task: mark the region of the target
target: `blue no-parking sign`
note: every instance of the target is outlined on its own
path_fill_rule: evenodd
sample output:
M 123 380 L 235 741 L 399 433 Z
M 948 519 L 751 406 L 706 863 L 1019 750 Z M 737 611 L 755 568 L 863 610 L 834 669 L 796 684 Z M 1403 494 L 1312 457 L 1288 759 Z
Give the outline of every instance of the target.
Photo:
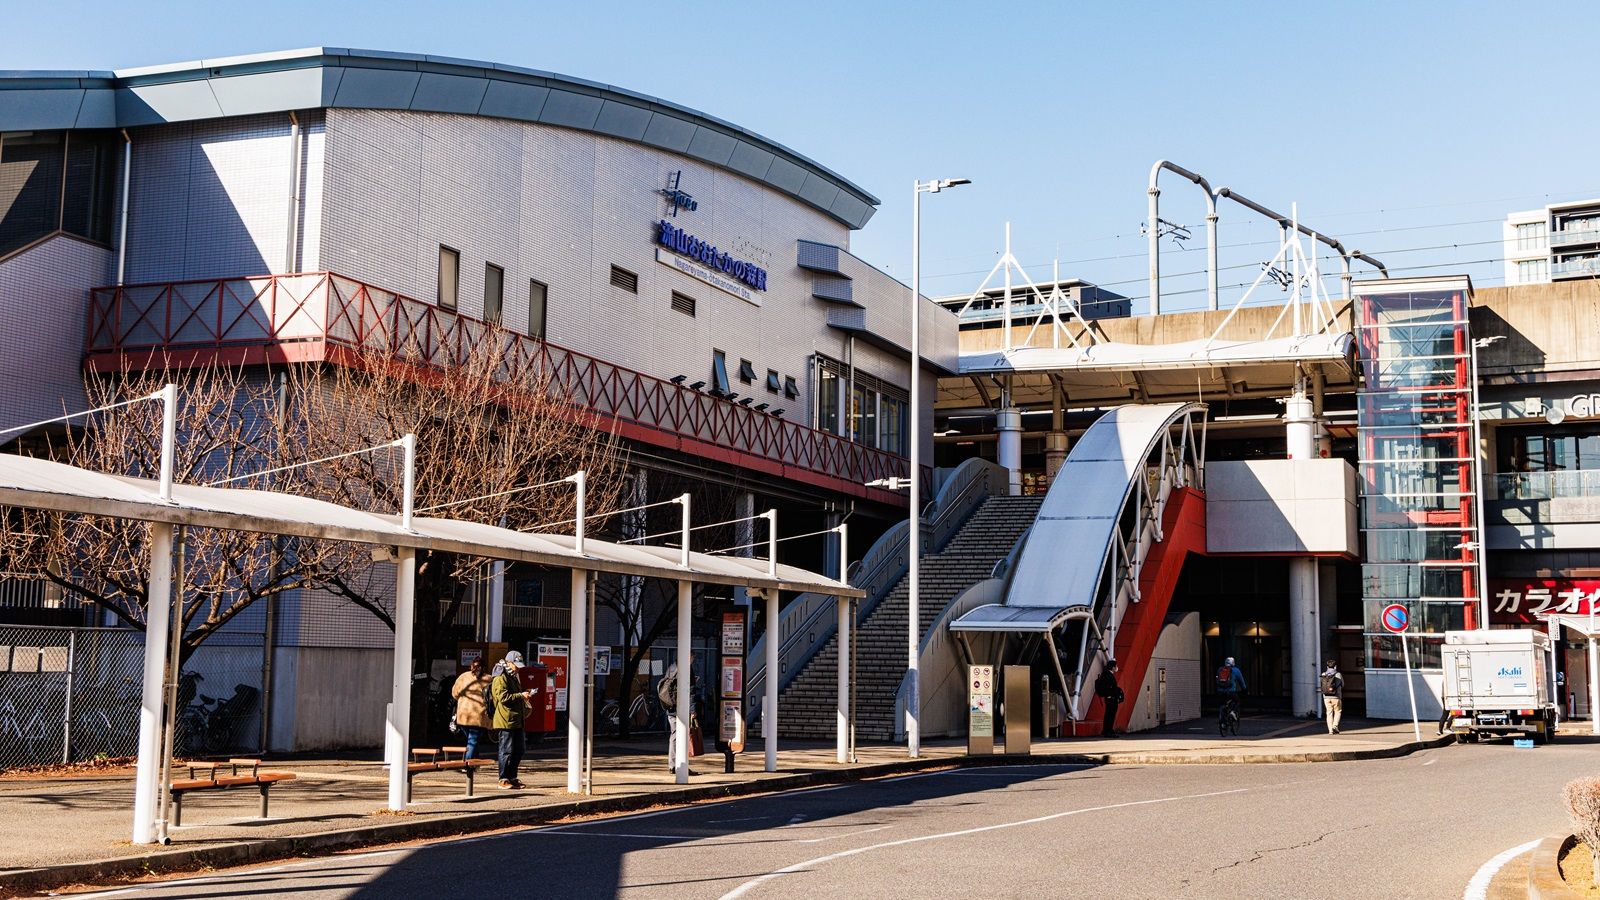
M 1380 621 L 1383 627 L 1390 632 L 1398 634 L 1403 633 L 1407 630 L 1409 623 L 1409 613 L 1406 607 L 1400 604 L 1391 604 L 1382 609 Z

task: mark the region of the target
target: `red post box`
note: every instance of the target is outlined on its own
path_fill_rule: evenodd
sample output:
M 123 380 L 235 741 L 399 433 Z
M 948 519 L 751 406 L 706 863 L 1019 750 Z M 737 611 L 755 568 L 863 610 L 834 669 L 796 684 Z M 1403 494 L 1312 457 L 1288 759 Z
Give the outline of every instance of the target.
M 547 733 L 555 731 L 555 691 L 553 685 L 554 678 L 545 664 L 536 662 L 518 669 L 520 688 L 533 693 L 528 705 L 528 713 L 524 723 L 524 731 L 528 733 Z

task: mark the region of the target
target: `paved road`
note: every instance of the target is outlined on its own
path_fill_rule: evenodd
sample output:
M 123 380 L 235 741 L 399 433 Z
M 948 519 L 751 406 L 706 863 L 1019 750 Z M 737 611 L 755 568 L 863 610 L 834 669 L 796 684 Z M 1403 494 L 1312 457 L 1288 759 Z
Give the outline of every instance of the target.
M 1218 897 L 1457 898 L 1479 864 L 1505 849 L 1564 827 L 1557 791 L 1566 780 L 1595 770 L 1599 745 L 1569 739 L 1554 746 L 1522 751 L 1500 744 L 1454 746 L 1397 760 L 1288 765 L 988 768 L 927 774 L 289 864 L 116 892 L 130 897 L 541 897 L 757 898 L 770 897 Z

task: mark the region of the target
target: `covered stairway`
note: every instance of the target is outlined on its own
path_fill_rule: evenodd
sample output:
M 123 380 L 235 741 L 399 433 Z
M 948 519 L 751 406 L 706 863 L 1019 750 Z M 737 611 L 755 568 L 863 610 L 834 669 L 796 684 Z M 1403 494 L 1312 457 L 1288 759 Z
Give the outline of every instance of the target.
M 1000 663 L 1035 660 L 1043 651 L 1055 683 L 1067 685 L 1068 716 L 1077 723 L 1076 734 L 1091 734 L 1098 728 L 1099 704 L 1091 688 L 1107 659 L 1118 659 L 1124 688 L 1141 683 L 1186 555 L 1205 551 L 1204 445 L 1205 406 L 1194 402 L 1119 407 L 1100 417 L 1075 445 L 1054 481 L 1004 583 L 1001 602 L 974 607 L 949 624 L 967 661 Z M 1133 710 L 1125 705 L 1118 724 L 1125 724 Z
M 939 618 L 949 601 L 974 584 L 990 577 L 997 563 L 1006 557 L 1022 534 L 1032 525 L 1043 496 L 988 496 L 940 552 L 923 556 L 921 567 L 919 616 L 923 633 Z M 855 636 L 857 735 L 859 740 L 890 740 L 901 730 L 894 717 L 896 693 L 906 672 L 908 594 L 907 579 L 903 575 L 889 593 L 856 628 Z M 835 697 L 839 644 L 836 633 L 803 667 L 781 694 L 781 736 L 788 738 L 823 739 L 833 737 L 835 725 Z

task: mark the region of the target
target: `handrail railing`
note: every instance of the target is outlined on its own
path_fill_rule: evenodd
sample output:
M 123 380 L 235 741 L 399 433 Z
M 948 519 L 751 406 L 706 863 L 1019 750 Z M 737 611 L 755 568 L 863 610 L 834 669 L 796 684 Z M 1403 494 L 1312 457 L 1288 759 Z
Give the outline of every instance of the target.
M 1558 470 L 1554 471 L 1497 473 L 1493 476 L 1497 499 L 1504 500 L 1542 500 L 1562 498 L 1587 498 L 1600 497 L 1600 470 Z
M 114 370 L 148 356 L 154 363 L 203 353 L 232 362 L 322 361 L 350 351 L 375 351 L 412 357 L 424 365 L 445 366 L 462 362 L 495 327 L 487 322 L 330 272 L 318 272 L 93 288 L 86 339 L 87 366 Z M 864 487 L 870 481 L 908 474 L 906 458 L 624 367 L 550 342 L 503 330 L 496 334 L 505 341 L 502 377 L 506 382 L 551 383 L 575 404 L 621 425 L 625 436 L 674 447 L 687 440 L 738 450 L 758 465 L 780 465 L 837 479 L 846 491 L 888 499 L 894 495 Z
M 984 499 L 1008 489 L 1004 468 L 974 457 L 963 463 L 944 481 L 930 506 L 934 510 L 923 526 L 933 537 L 926 545 L 937 553 L 955 535 L 959 527 Z M 838 627 L 831 596 L 806 593 L 797 597 L 784 608 L 777 628 L 780 641 L 780 690 L 786 689 L 807 662 L 833 637 Z M 862 558 L 849 568 L 849 583 L 867 594 L 857 605 L 855 624 L 862 624 L 908 571 L 908 522 L 902 520 L 884 532 Z M 753 668 L 747 677 L 746 696 L 761 697 L 756 687 L 765 683 L 764 635 L 753 643 L 749 656 Z

